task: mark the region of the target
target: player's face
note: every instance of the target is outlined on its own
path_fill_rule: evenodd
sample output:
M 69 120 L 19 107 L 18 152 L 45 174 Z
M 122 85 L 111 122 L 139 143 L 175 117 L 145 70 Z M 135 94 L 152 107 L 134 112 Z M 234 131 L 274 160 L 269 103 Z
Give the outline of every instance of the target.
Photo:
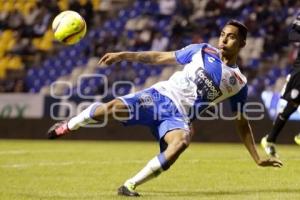
M 239 31 L 237 27 L 230 25 L 226 25 L 221 32 L 221 34 L 219 38 L 219 42 L 218 46 L 220 50 L 221 54 L 225 55 L 226 56 L 233 56 L 237 54 L 243 46 L 244 46 L 242 42 L 243 42 L 240 38 L 238 32 L 239 34 Z

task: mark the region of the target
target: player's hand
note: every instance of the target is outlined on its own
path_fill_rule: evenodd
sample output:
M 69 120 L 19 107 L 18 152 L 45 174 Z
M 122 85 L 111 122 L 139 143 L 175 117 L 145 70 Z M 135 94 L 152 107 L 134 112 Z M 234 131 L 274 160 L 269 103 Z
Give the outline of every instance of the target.
M 260 160 L 258 163 L 258 165 L 262 167 L 276 167 L 280 168 L 284 165 L 282 163 L 279 159 L 273 158 L 268 158 L 270 159 Z
M 117 62 L 121 61 L 121 57 L 120 55 L 122 54 L 118 53 L 107 53 L 99 60 L 98 65 L 102 66 L 100 67 L 105 67 Z

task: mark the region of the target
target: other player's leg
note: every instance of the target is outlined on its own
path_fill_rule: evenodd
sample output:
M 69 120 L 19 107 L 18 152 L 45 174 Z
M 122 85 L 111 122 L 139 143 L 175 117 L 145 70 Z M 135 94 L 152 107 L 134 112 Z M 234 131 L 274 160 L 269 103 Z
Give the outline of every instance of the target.
M 261 145 L 265 151 L 268 155 L 274 157 L 278 157 L 275 144 L 278 136 L 284 126 L 289 118 L 291 114 L 297 110 L 298 105 L 292 102 L 288 102 L 288 103 L 282 112 L 278 114 L 278 115 L 275 121 L 274 122 L 271 132 L 264 137 L 263 137 L 261 141 Z
M 110 120 L 114 119 L 114 116 L 123 117 L 125 118 L 129 116 L 129 111 L 127 107 L 121 100 L 117 99 L 116 99 L 104 104 L 98 103 L 93 103 L 87 108 L 81 112 L 81 113 L 67 121 L 58 122 L 51 127 L 48 132 L 48 137 L 49 139 L 53 139 L 67 134 L 84 126 L 88 124 L 96 123 L 100 121 L 104 121 L 106 117 L 109 121 Z
M 164 140 L 167 144 L 167 148 L 161 153 L 156 156 L 149 161 L 143 169 L 139 171 L 136 175 L 126 181 L 123 186 L 118 189 L 118 194 L 126 196 L 140 196 L 135 190 L 136 187 L 160 175 L 164 171 L 168 170 L 171 165 L 176 161 L 179 156 L 188 146 L 190 142 L 190 134 L 185 130 L 181 129 L 177 129 L 169 132 L 164 136 Z

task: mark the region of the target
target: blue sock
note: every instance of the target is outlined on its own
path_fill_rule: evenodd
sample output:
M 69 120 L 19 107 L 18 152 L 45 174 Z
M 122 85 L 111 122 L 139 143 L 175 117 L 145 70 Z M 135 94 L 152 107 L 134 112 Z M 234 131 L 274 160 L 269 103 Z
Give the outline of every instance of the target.
M 163 170 L 166 170 L 170 168 L 170 164 L 169 163 L 166 159 L 163 153 L 161 153 L 157 156 Z

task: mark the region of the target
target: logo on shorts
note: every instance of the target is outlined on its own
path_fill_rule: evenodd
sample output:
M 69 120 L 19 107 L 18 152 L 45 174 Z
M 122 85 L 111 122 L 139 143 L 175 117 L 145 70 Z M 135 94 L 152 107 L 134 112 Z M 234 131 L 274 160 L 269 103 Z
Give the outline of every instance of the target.
M 152 96 L 148 94 L 142 94 L 139 99 L 141 107 L 142 106 L 153 106 L 154 104 L 154 102 Z

